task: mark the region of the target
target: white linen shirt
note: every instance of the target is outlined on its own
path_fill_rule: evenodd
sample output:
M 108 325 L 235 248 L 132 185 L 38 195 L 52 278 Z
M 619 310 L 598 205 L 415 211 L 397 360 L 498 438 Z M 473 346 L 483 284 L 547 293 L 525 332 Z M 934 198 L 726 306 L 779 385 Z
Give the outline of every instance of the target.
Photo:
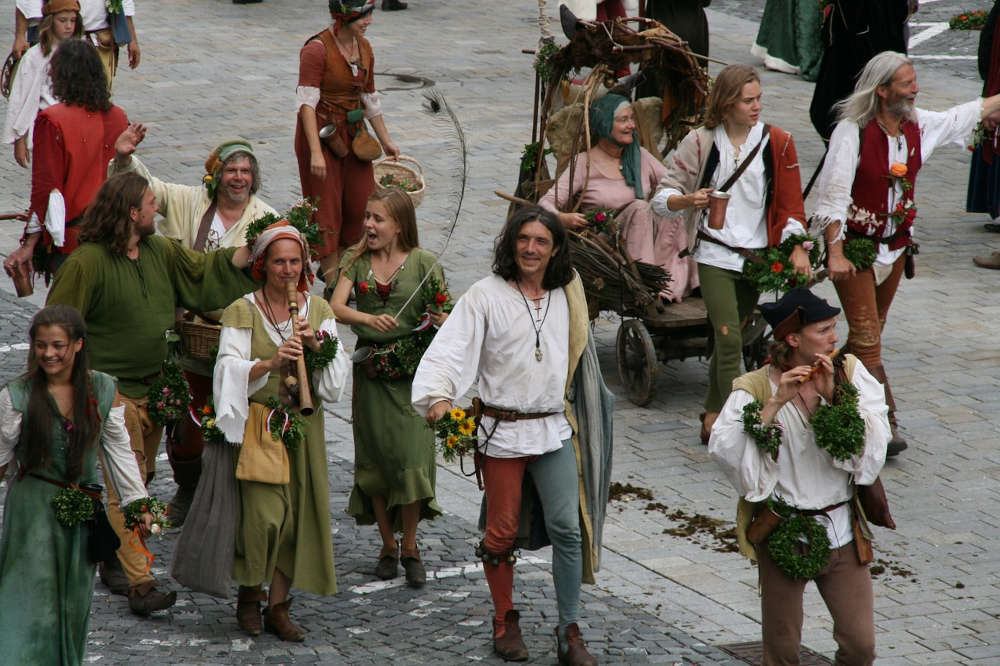
M 269 379 L 269 371 L 251 382 L 249 378 L 250 370 L 260 359 L 251 357 L 252 329 L 223 326 L 220 334 L 219 349 L 213 379 L 213 394 L 216 413 L 216 425 L 230 443 L 239 444 L 243 442 L 246 421 L 249 415 L 249 396 L 263 388 Z M 350 362 L 341 342 L 335 357 L 325 369 L 314 371 L 313 380 L 317 397 L 324 402 L 339 402 L 350 368 Z M 280 346 L 283 337 L 261 312 L 265 330 L 273 343 Z M 324 319 L 319 330 L 326 331 L 339 340 L 335 318 Z M 287 339 L 291 323 L 287 320 L 278 324 Z M 252 293 L 242 296 L 260 312 Z M 308 299 L 299 316 L 308 317 L 310 299 Z
M 101 425 L 100 444 L 103 457 L 102 463 L 121 502 L 122 507 L 133 501 L 147 496 L 146 488 L 130 443 L 130 437 L 125 427 L 124 404 L 109 410 L 108 416 Z M 14 409 L 9 389 L 5 386 L 0 392 L 0 467 L 7 465 L 15 458 L 15 449 L 21 433 L 22 413 Z
M 491 457 L 510 458 L 544 454 L 561 448 L 563 440 L 572 437 L 572 429 L 565 415 L 564 401 L 568 372 L 569 309 L 564 289 L 560 288 L 547 292 L 552 304 L 542 302 L 542 310 L 548 309 L 539 337 L 542 360 L 536 361 L 534 308 L 527 306 L 518 290 L 499 276 L 492 275 L 477 282 L 461 297 L 422 358 L 412 382 L 412 404 L 421 415 L 426 415 L 432 405 L 444 399 L 452 403 L 466 393 L 478 376 L 478 392 L 484 403 L 492 407 L 525 413 L 554 412 L 548 417 L 515 421 L 500 421 L 486 446 L 480 449 Z M 482 419 L 481 439 L 494 428 L 495 420 L 485 415 Z
M 81 17 L 84 31 L 90 32 L 110 27 L 107 20 L 107 8 L 104 0 L 79 0 Z M 16 0 L 16 7 L 27 20 L 38 22 L 42 17 L 42 8 L 43 0 Z M 128 18 L 135 15 L 135 0 L 123 0 L 122 6 L 124 13 Z
M 18 64 L 8 103 L 2 141 L 6 144 L 12 144 L 20 137 L 28 135 L 28 147 L 32 147 L 31 136 L 36 118 L 39 112 L 58 102 L 53 95 L 49 64 L 55 48 L 47 56 L 43 54 L 41 46 L 37 44 L 27 50 Z
M 742 161 L 739 157 L 748 155 L 763 138 L 760 149 L 746 169 L 727 191 L 730 195 L 726 211 L 725 225 L 719 230 L 707 227 L 707 208 L 699 214 L 699 229 L 733 247 L 760 249 L 768 246 L 766 215 L 766 185 L 764 155 L 769 148 L 769 136 L 763 136 L 764 122 L 757 121 L 737 153 L 721 124 L 714 129 L 714 143 L 719 152 L 719 163 L 707 186 L 715 188 L 725 183 Z M 696 262 L 734 271 L 741 272 L 745 261 L 741 255 L 715 243 L 698 241 L 693 254 Z M 664 187 L 655 194 L 651 202 L 654 212 L 665 217 L 681 217 L 685 209 L 672 210 L 666 205 L 670 196 L 686 194 L 677 189 Z M 782 241 L 794 234 L 805 234 L 804 222 L 789 218 L 781 237 Z
M 858 361 L 852 381 L 859 394 L 859 412 L 865 424 L 865 444 L 863 452 L 845 461 L 839 461 L 816 445 L 814 433 L 807 417 L 790 401 L 778 410 L 775 420 L 782 425 L 781 446 L 777 462 L 761 451 L 754 439 L 743 431 L 743 408 L 755 398 L 745 390 L 733 390 L 713 427 L 709 443 L 709 453 L 721 467 L 740 496 L 751 502 L 760 502 L 773 496 L 799 509 L 821 509 L 849 500 L 852 495 L 850 484 L 869 485 L 874 482 L 885 462 L 887 445 L 891 435 L 882 385 Z M 849 508 L 846 504 L 827 513 L 829 520 L 822 520 L 834 549 L 853 540 Z M 777 386 L 771 381 L 772 394 L 777 393 Z M 826 404 L 821 396 L 819 404 Z
M 845 222 L 852 199 L 852 189 L 860 158 L 860 138 L 858 125 L 852 121 L 844 120 L 837 124 L 831 136 L 826 161 L 818 182 L 818 200 L 814 215 L 825 226 L 832 222 L 841 222 L 840 239 L 846 236 Z M 950 143 L 964 147 L 981 115 L 982 99 L 977 99 L 940 112 L 915 109 L 920 135 L 921 162 L 925 163 L 937 147 Z M 907 163 L 910 151 L 904 134 L 897 137 L 885 137 L 889 144 L 887 172 L 893 163 Z M 893 264 L 905 249 L 890 250 L 887 244 L 879 242 L 875 264 L 886 266 Z M 887 209 L 891 210 L 902 200 L 903 190 L 898 180 L 888 192 Z M 895 219 L 889 218 L 882 237 L 892 236 L 896 228 Z

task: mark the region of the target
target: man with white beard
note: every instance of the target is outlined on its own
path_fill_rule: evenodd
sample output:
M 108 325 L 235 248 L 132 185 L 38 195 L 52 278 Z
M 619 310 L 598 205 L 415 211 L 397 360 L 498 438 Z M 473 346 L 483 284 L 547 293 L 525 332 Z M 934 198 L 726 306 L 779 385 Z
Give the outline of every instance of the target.
M 941 112 L 926 111 L 913 106 L 918 90 L 915 70 L 910 60 L 900 53 L 885 51 L 873 57 L 859 75 L 854 93 L 835 106 L 838 122 L 830 138 L 829 150 L 819 184 L 819 201 L 810 224 L 814 231 L 824 229 L 828 250 L 828 267 L 850 328 L 845 350 L 857 356 L 868 370 L 884 385 L 893 437 L 888 446 L 888 456 L 896 455 L 908 446 L 898 433 L 894 402 L 881 358 L 881 334 L 904 268 L 908 278 L 913 276 L 913 258 L 918 248 L 911 235 L 916 215 L 914 200 L 916 177 L 920 168 L 937 147 L 951 142 L 964 148 L 979 120 L 994 122 L 1000 117 L 1000 96 L 979 98 Z

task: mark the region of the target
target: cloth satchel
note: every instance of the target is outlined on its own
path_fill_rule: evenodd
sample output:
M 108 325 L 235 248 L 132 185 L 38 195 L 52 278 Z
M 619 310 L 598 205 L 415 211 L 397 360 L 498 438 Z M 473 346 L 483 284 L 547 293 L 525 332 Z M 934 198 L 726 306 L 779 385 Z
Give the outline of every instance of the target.
M 268 423 L 271 409 L 260 403 L 250 401 L 250 410 L 245 429 L 243 445 L 240 450 L 236 471 L 236 478 L 240 480 L 280 485 L 288 484 L 290 480 L 290 461 L 282 440 L 276 439 L 271 435 Z

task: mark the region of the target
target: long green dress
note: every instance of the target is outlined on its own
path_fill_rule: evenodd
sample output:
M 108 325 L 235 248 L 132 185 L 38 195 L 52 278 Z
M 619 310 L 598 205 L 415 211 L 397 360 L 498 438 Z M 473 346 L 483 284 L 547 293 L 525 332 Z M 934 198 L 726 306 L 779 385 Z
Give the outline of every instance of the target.
M 432 519 L 442 513 L 435 499 L 436 470 L 433 431 L 411 405 L 412 374 L 394 379 L 369 378 L 359 364 L 355 364 L 353 376 L 353 424 L 355 451 L 355 480 L 347 511 L 361 525 L 375 524 L 375 517 L 371 497 L 384 496 L 395 530 L 402 529 L 400 508 L 416 501 L 421 501 L 420 519 Z M 357 347 L 390 343 L 412 334 L 427 304 L 420 294 L 413 298 L 402 313 L 396 314 L 430 270 L 439 285 L 444 286 L 444 274 L 432 253 L 414 247 L 393 280 L 387 298 L 381 297 L 372 272 L 368 253 L 363 254 L 352 264 L 354 253 L 347 254 L 341 262 L 342 273 L 354 283 L 357 294 L 357 309 L 363 313 L 395 315 L 400 326 L 390 333 L 382 333 L 363 325 L 351 326 L 358 338 Z
M 3 531 L 0 540 L 0 664 L 80 664 L 85 656 L 90 608 L 93 593 L 95 565 L 87 559 L 87 529 L 84 523 L 68 529 L 59 523 L 50 502 L 62 489 L 32 476 L 25 476 L 19 481 L 10 479 L 4 513 Z M 67 446 L 61 423 L 57 420 L 52 433 L 51 465 L 38 474 L 65 482 Z M 115 394 L 115 381 L 106 374 L 94 372 L 92 376 L 100 417 L 105 422 Z M 30 394 L 28 379 L 22 377 L 8 384 L 14 409 L 24 415 Z M 83 455 L 80 483 L 100 483 L 96 468 L 97 446 L 91 446 Z M 22 438 L 15 449 L 16 460 L 23 465 L 26 453 Z
M 304 418 L 307 425 L 304 440 L 294 449 L 288 451 L 290 462 L 290 482 L 286 486 L 238 480 L 238 511 L 233 578 L 239 585 L 252 586 L 272 581 L 275 566 L 290 578 L 294 587 L 317 595 L 331 595 L 337 593 L 329 509 L 329 484 L 325 442 L 323 409 L 319 405 L 312 415 Z M 266 332 L 264 321 L 258 309 L 245 298 L 240 298 L 224 311 L 221 322 L 224 327 L 252 328 L 250 358 L 265 359 L 272 358 L 278 349 Z M 317 296 L 310 296 L 308 320 L 313 330 L 319 330 L 322 321 L 334 318 L 327 302 Z M 250 396 L 250 401 L 266 404 L 270 398 L 277 398 L 281 373 L 271 372 L 265 386 Z
M 752 53 L 764 59 L 766 67 L 788 73 L 798 73 L 805 81 L 816 81 L 824 49 L 821 35 L 822 11 L 817 0 L 767 0 Z

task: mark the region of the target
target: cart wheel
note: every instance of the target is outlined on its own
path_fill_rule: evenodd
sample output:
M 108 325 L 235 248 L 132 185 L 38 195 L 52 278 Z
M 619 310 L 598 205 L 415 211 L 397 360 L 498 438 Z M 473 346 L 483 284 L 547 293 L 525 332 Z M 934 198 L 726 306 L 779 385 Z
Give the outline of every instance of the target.
M 650 402 L 653 392 L 658 361 L 652 339 L 642 321 L 638 319 L 628 319 L 623 321 L 618 330 L 616 348 L 619 377 L 626 390 L 629 400 L 638 406 L 644 406 Z

